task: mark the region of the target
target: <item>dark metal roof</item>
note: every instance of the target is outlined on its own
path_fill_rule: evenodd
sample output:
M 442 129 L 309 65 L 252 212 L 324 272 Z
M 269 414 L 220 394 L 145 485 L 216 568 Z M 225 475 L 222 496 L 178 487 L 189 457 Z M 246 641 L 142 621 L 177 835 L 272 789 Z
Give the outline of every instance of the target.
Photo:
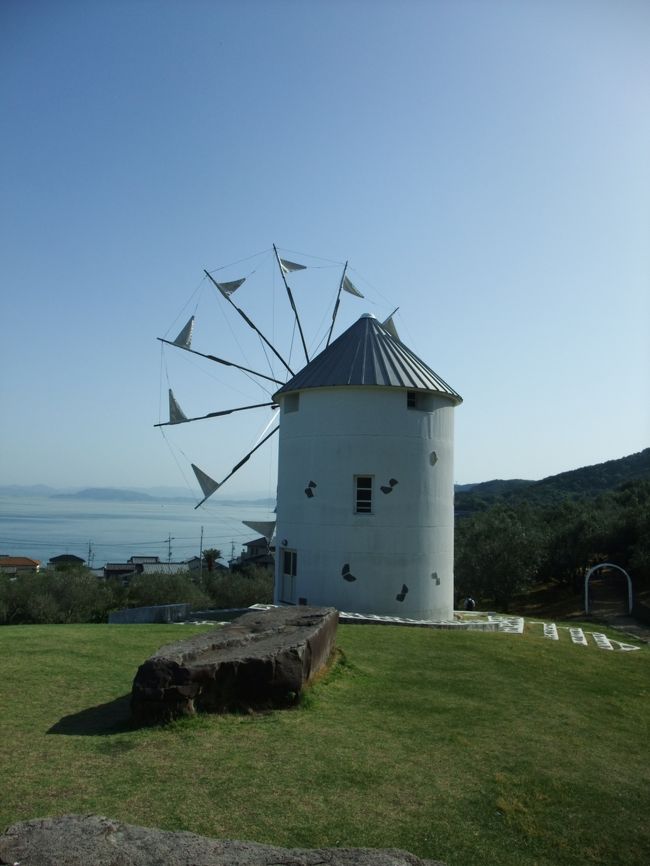
M 456 405 L 463 399 L 445 382 L 407 347 L 388 332 L 373 316 L 365 314 L 283 386 L 274 396 L 311 388 L 346 386 L 370 386 L 395 387 L 432 392 L 448 396 Z

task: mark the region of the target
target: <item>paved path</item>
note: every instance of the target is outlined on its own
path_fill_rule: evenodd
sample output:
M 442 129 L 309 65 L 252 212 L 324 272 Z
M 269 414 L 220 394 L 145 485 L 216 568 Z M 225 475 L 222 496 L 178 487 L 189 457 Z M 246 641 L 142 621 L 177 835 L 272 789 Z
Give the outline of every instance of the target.
M 604 619 L 605 624 L 608 626 L 646 643 L 650 643 L 650 625 L 644 623 L 630 616 L 620 615 L 614 615 Z

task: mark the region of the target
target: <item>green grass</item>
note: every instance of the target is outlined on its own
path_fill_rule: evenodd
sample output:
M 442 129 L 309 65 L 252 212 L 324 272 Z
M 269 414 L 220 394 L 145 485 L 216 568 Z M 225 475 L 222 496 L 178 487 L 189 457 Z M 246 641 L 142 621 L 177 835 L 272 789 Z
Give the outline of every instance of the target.
M 202 716 L 159 729 L 128 729 L 128 694 L 136 667 L 158 646 L 201 629 L 192 627 L 75 625 L 0 627 L 2 670 L 0 681 L 0 825 L 47 815 L 94 812 L 136 824 L 291 846 L 349 846 L 398 847 L 457 866 L 503 864 L 609 864 L 646 866 L 650 849 L 650 777 L 648 755 L 650 652 L 612 653 L 542 639 L 540 627 L 523 636 L 364 626 L 339 627 L 340 661 L 313 688 L 300 708 L 260 715 Z

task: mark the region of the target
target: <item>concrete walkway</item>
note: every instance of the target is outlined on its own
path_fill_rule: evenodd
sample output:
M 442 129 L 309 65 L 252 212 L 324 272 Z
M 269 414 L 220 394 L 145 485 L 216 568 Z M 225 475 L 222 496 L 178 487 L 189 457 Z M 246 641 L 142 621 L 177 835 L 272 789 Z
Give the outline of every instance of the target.
M 607 626 L 646 643 L 650 643 L 650 625 L 644 623 L 630 616 L 624 615 L 615 615 L 607 617 L 602 620 Z

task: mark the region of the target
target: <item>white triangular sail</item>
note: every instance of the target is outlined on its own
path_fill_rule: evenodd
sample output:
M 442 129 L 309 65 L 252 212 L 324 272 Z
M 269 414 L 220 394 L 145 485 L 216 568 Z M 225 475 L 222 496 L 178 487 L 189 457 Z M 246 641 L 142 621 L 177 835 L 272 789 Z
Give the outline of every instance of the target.
M 191 464 L 193 470 L 204 495 L 204 501 L 218 489 L 220 485 L 194 464 Z
M 342 286 L 343 290 L 357 297 L 362 298 L 365 296 L 358 290 L 346 275 L 343 280 Z
M 215 282 L 216 285 L 225 297 L 229 297 L 245 282 L 246 278 L 240 278 L 240 279 L 228 282 Z
M 194 316 L 191 317 L 173 342 L 173 344 L 182 348 L 190 349 L 194 323 Z
M 267 539 L 267 541 L 270 541 L 273 535 L 277 521 L 242 521 L 242 523 Z
M 400 340 L 396 327 L 394 323 L 392 315 L 382 322 L 382 327 L 393 337 L 397 340 Z
M 174 424 L 181 423 L 188 420 L 175 398 L 171 388 L 169 390 L 169 423 Z
M 281 258 L 279 258 L 280 263 L 282 270 L 286 273 L 306 269 L 306 266 Z

